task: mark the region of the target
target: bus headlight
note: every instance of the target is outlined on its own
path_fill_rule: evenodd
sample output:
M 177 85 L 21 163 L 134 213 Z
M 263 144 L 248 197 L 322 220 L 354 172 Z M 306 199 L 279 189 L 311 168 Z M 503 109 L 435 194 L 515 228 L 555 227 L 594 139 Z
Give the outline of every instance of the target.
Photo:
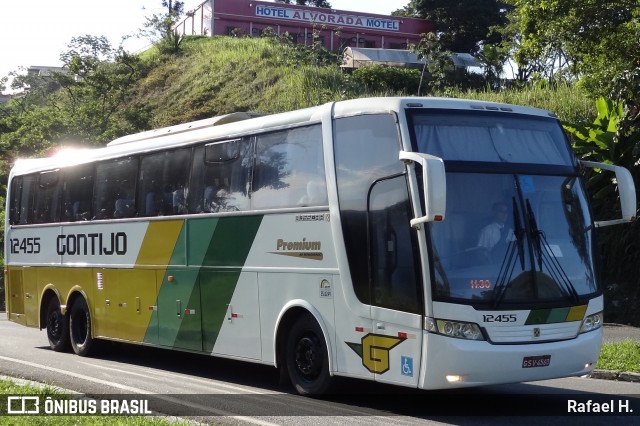
M 432 333 L 440 334 L 445 336 L 469 340 L 476 340 L 480 341 L 485 340 L 483 335 L 478 325 L 474 323 L 437 319 L 429 317 L 425 318 L 424 326 L 425 330 Z
M 602 312 L 598 312 L 598 313 L 587 316 L 583 321 L 580 331 L 580 333 L 584 333 L 598 329 L 602 326 Z

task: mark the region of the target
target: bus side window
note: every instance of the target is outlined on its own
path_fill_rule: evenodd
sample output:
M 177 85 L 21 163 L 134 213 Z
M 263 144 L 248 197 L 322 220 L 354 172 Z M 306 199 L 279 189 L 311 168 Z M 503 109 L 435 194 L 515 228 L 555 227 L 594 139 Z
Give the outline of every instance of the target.
M 81 165 L 69 168 L 64 171 L 63 198 L 63 209 L 62 216 L 64 221 L 87 221 L 91 219 L 91 210 L 93 186 L 93 180 L 94 170 L 92 165 Z
M 143 156 L 141 160 L 140 172 L 138 186 L 138 197 L 140 208 L 139 215 L 147 217 L 152 216 L 164 215 L 165 209 L 162 182 L 162 176 L 164 165 L 165 152 L 152 154 Z
M 186 205 L 189 175 L 189 167 L 191 160 L 192 149 L 188 148 L 167 152 L 164 167 L 163 182 L 167 199 L 171 207 L 169 214 L 179 215 L 187 213 L 187 203 Z
M 320 125 L 292 129 L 257 136 L 256 143 L 256 159 L 253 176 L 252 193 L 252 209 L 258 209 L 312 206 L 323 206 L 328 204 L 322 147 L 322 135 Z
M 22 225 L 31 223 L 32 219 L 34 189 L 36 181 L 36 175 L 27 175 L 14 178 L 12 184 L 10 207 L 10 219 L 12 225 Z
M 155 216 L 178 215 L 187 213 L 186 202 L 189 174 L 189 167 L 191 160 L 191 148 L 185 148 L 171 151 L 148 154 L 141 159 L 141 169 L 139 179 L 137 200 L 140 207 L 139 216 Z
M 112 161 L 105 161 L 97 164 L 96 175 L 95 188 L 93 196 L 93 207 L 94 219 L 123 218 L 132 217 L 136 214 L 135 199 L 135 192 L 137 173 L 137 159 L 131 157 Z
M 10 184 L 11 189 L 9 195 L 9 212 L 7 212 L 9 219 L 9 224 L 13 225 L 18 224 L 19 220 L 19 195 L 21 191 L 23 178 L 21 177 L 15 177 Z
M 355 293 L 360 301 L 367 304 L 375 303 L 377 295 L 373 293 L 370 284 L 371 273 L 368 250 L 363 249 L 363 244 L 367 244 L 369 232 L 368 223 L 368 195 L 373 183 L 385 177 L 401 175 L 404 171 L 404 165 L 397 159 L 400 148 L 400 137 L 395 118 L 390 114 L 375 114 L 335 119 L 334 134 L 334 143 L 339 203 L 343 231 L 350 271 Z M 396 240 L 398 244 L 412 244 L 412 242 L 398 237 Z M 396 254 L 403 251 L 395 249 Z M 391 212 L 393 205 L 388 205 Z
M 204 146 L 197 146 L 194 151 L 192 166 L 191 171 L 191 176 L 189 184 L 189 191 L 187 203 L 189 213 L 204 213 L 204 193 L 205 189 L 204 182 L 204 166 L 205 168 L 204 153 L 205 149 Z
M 414 254 L 418 252 L 417 240 L 413 231 L 408 224 L 412 215 L 408 195 L 406 178 L 403 174 L 396 177 L 378 181 L 371 188 L 369 199 L 369 253 L 371 261 L 371 277 L 373 304 L 379 306 L 391 309 L 420 314 L 422 305 L 422 295 L 418 262 Z
M 58 169 L 53 171 L 43 172 L 38 175 L 38 183 L 35 194 L 34 203 L 34 223 L 49 223 L 59 221 L 60 205 L 60 173 Z
M 237 211 L 244 211 L 249 209 L 249 179 L 252 160 L 252 144 L 248 138 L 222 141 L 195 148 L 188 198 L 189 213 L 211 213 Z

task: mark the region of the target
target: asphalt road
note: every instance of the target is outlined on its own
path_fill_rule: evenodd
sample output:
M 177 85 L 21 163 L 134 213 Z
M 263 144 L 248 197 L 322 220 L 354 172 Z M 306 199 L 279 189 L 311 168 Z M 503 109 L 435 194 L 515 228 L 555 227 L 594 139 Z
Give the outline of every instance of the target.
M 11 323 L 3 315 L 0 319 L 0 375 L 22 378 L 71 390 L 93 398 L 131 401 L 139 399 L 145 400 L 154 412 L 176 415 L 206 423 L 278 425 L 310 425 L 317 426 L 343 424 L 386 425 L 391 423 L 402 425 L 453 425 L 538 424 L 557 425 L 578 424 L 640 424 L 640 383 L 619 382 L 586 378 L 571 378 L 510 385 L 493 386 L 449 392 L 421 391 L 345 379 L 339 380 L 335 393 L 325 398 L 315 399 L 296 396 L 289 385 L 279 384 L 277 372 L 271 367 L 197 355 L 123 344 L 103 344 L 97 357 L 83 358 L 67 353 L 57 353 L 49 350 L 45 332 Z M 582 417 L 580 413 L 567 412 L 572 402 L 583 408 L 594 407 L 593 402 L 611 403 L 615 412 L 597 416 Z M 627 408 L 635 412 L 623 412 Z
M 604 342 L 607 343 L 619 342 L 627 340 L 635 341 L 640 343 L 640 328 L 628 326 L 626 325 L 605 323 L 604 328 Z

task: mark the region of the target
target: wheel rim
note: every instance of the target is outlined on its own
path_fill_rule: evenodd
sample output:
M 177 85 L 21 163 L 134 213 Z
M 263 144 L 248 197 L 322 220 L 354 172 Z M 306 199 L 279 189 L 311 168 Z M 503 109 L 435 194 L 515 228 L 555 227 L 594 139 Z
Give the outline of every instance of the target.
M 299 375 L 304 379 L 308 381 L 311 381 L 319 377 L 323 362 L 321 348 L 317 336 L 310 334 L 301 337 L 296 345 L 295 352 L 295 361 Z
M 52 310 L 48 317 L 47 326 L 47 330 L 49 334 L 49 337 L 54 340 L 59 340 L 62 334 L 61 327 L 62 329 L 61 321 L 60 317 L 56 310 Z

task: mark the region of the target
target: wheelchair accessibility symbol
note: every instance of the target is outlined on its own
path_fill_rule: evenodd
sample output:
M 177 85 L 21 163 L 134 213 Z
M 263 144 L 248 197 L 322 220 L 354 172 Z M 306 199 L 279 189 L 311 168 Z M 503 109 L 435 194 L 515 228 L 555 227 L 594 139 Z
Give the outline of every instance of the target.
M 413 377 L 413 358 L 411 357 L 401 356 L 401 373 L 404 377 L 405 376 Z

